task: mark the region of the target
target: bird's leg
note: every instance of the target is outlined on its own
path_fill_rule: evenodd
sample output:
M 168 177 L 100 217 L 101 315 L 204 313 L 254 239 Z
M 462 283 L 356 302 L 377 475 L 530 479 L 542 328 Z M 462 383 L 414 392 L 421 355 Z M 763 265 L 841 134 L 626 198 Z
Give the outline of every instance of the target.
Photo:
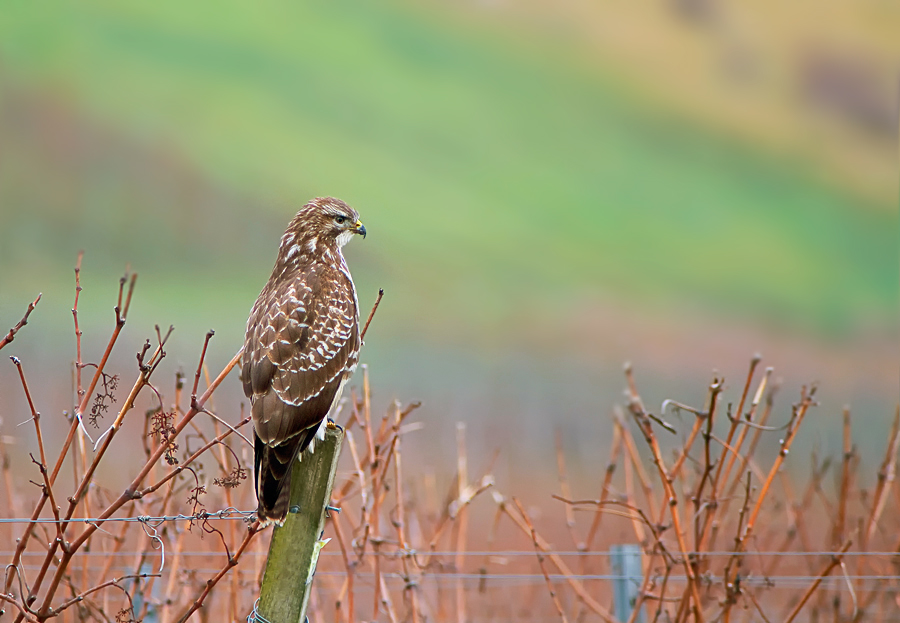
M 329 505 L 326 505 L 325 510 L 325 512 L 326 518 L 330 518 L 329 511 L 337 513 L 341 513 L 341 508 Z
M 333 430 L 338 430 L 342 432 L 343 432 L 343 427 L 337 424 L 334 420 L 329 417 L 328 416 L 326 423 L 326 428 Z

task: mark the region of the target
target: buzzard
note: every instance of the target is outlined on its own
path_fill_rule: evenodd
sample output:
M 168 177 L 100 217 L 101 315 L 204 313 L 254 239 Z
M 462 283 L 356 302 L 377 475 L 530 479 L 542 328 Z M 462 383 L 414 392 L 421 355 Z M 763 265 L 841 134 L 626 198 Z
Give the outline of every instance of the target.
M 355 288 L 341 249 L 355 234 L 367 235 L 357 212 L 341 200 L 327 197 L 313 199 L 295 215 L 282 238 L 273 271 L 250 312 L 241 363 L 243 389 L 251 403 L 255 445 L 254 470 L 259 520 L 265 525 L 272 522 L 282 526 L 288 512 L 292 463 L 309 446 L 314 449 L 314 438 L 324 439 L 324 424 L 329 413 L 338 402 L 343 386 L 357 366 L 360 345 L 358 303 Z

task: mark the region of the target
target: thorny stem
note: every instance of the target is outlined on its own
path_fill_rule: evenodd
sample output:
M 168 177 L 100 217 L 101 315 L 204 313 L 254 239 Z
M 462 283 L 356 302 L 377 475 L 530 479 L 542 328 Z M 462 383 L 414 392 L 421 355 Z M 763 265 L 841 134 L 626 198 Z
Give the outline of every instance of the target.
M 761 356 L 757 354 L 752 359 L 745 383 L 737 409 L 734 413 L 733 417 L 725 443 L 726 446 L 730 446 L 739 423 L 743 417 L 743 411 L 744 407 L 756 369 L 761 360 Z M 712 488 L 713 499 L 714 501 L 721 492 L 717 488 L 722 479 L 723 469 L 726 463 L 724 459 L 724 451 L 722 456 L 718 462 Z M 726 470 L 724 480 L 727 480 L 728 474 Z M 734 459 L 733 455 L 731 461 L 729 461 L 729 468 Z
M 682 466 L 687 457 L 688 453 L 701 429 L 705 418 L 697 416 L 691 431 L 678 457 L 670 470 L 671 475 L 676 478 L 680 475 Z
M 715 479 L 710 480 L 712 470 L 714 466 L 710 452 L 710 443 L 713 437 L 712 432 L 718 399 L 724 385 L 724 379 L 715 378 L 710 387 L 710 401 L 708 413 L 706 419 L 706 429 L 703 436 L 704 442 L 704 466 L 702 475 L 696 492 L 693 496 L 695 511 L 699 513 L 702 502 L 702 494 L 705 484 L 710 481 L 711 498 L 705 503 L 706 511 L 706 520 L 702 529 L 698 533 L 699 525 L 695 525 L 695 533 L 694 537 L 695 551 L 702 551 L 707 535 L 707 529 L 711 522 L 717 504 L 715 492 L 716 483 Z M 725 448 L 716 462 L 719 468 L 724 464 Z M 734 426 L 731 427 L 728 440 L 729 444 L 734 431 Z
M 464 499 L 468 486 L 468 455 L 466 449 L 466 426 L 464 422 L 457 422 L 456 430 L 457 434 L 457 475 L 458 499 Z M 454 568 L 458 571 L 462 571 L 464 564 L 464 553 L 468 531 L 468 523 L 469 515 L 467 507 L 462 507 L 456 514 L 457 520 L 454 524 L 455 544 Z M 461 578 L 457 578 L 456 585 L 456 611 L 458 623 L 465 623 L 467 618 L 466 611 L 465 589 Z
M 50 616 L 56 616 L 73 605 L 81 602 L 89 595 L 111 586 L 115 586 L 127 594 L 127 590 L 118 584 L 123 580 L 130 579 L 139 579 L 155 577 L 160 577 L 160 574 L 151 574 L 138 574 L 128 575 L 113 579 L 93 587 L 79 594 L 65 602 L 58 607 L 50 611 Z
M 751 488 L 751 472 L 747 471 L 747 481 L 744 498 L 744 501 L 739 514 L 735 538 L 735 547 L 739 546 L 744 519 L 749 508 Z M 726 602 L 729 606 L 735 602 L 736 598 L 740 591 L 738 583 L 730 583 L 726 582 L 725 586 L 726 592 Z M 738 557 L 731 557 L 726 566 L 724 575 L 727 579 L 730 575 L 731 566 L 735 561 L 740 567 L 741 561 Z M 725 618 L 728 619 L 728 611 L 726 607 Z
M 791 424 L 783 441 L 779 452 L 763 485 L 745 528 L 736 542 L 733 555 L 727 566 L 724 581 L 727 584 L 735 582 L 729 571 L 733 561 L 743 551 L 748 539 L 751 535 L 764 501 L 773 481 L 789 451 L 791 445 L 809 407 L 814 404 L 814 396 L 817 388 L 813 384 L 808 391 L 803 390 L 800 404 L 795 406 Z M 732 603 L 726 601 L 723 613 L 727 623 Z
M 837 519 L 834 525 L 832 539 L 832 546 L 837 547 L 843 540 L 846 519 L 847 499 L 851 475 L 851 463 L 854 457 L 853 451 L 850 410 L 846 405 L 843 411 L 843 444 L 842 465 Z
M 191 406 L 193 407 L 196 403 L 197 394 L 199 381 L 209 342 L 215 334 L 214 329 L 207 332 L 196 372 L 191 395 Z
M 562 440 L 561 430 L 557 427 L 555 434 L 557 469 L 559 480 L 560 490 L 563 496 L 569 498 L 571 497 L 571 491 L 568 480 Z M 565 509 L 566 526 L 569 532 L 572 542 L 575 547 L 579 547 L 579 541 L 576 535 L 575 530 L 576 523 L 573 510 L 570 506 L 566 506 Z
M 767 367 L 752 401 L 750 409 L 743 419 L 740 413 L 734 414 L 733 423 L 743 425 L 721 479 L 717 480 L 721 485 L 718 490 L 721 498 L 720 508 L 718 514 L 727 518 L 733 494 L 741 480 L 741 474 L 746 465 L 753 465 L 749 458 L 752 454 L 752 450 L 746 454 L 739 454 L 750 429 L 761 426 L 753 422 L 759 404 L 763 396 L 774 368 Z M 736 459 L 740 459 L 740 466 L 734 481 L 729 488 L 728 483 L 733 465 Z M 713 539 L 708 545 L 711 550 L 716 546 Z M 729 489 L 725 495 L 725 488 Z M 761 431 L 757 429 L 757 434 Z
M 814 397 L 817 387 L 813 385 L 805 395 L 796 411 L 794 422 L 790 428 L 765 482 L 747 524 L 742 540 L 743 543 L 752 531 L 757 519 L 767 492 L 774 478 L 785 459 L 792 443 L 807 411 L 814 403 Z
M 1 349 L 14 340 L 15 336 L 19 330 L 27 324 L 30 315 L 42 297 L 40 293 L 33 302 L 29 304 L 24 315 L 20 321 L 13 327 L 9 331 L 0 341 L 0 349 Z
M 80 424 L 80 419 L 101 376 L 114 346 L 123 328 L 129 309 L 131 297 L 136 282 L 137 274 L 131 276 L 127 303 L 122 311 L 117 305 L 116 312 L 117 322 L 100 362 L 97 368 L 87 391 L 73 414 L 72 422 L 66 439 L 63 444 L 55 465 L 49 477 L 49 483 L 53 485 L 61 469 L 70 447 Z M 16 566 L 21 562 L 21 557 L 36 526 L 44 505 L 48 499 L 48 495 L 42 495 L 38 502 L 32 515 L 31 521 L 17 544 L 11 564 Z M 41 576 L 52 558 L 52 554 L 48 553 Z M 12 579 L 8 577 L 4 592 L 9 593 Z M 120 284 L 119 300 L 121 300 L 124 283 L 124 277 Z M 33 588 L 32 594 L 36 594 L 37 588 Z
M 24 620 L 30 623 L 40 623 L 40 621 L 21 603 L 9 594 L 0 594 L 0 601 L 6 602 L 14 606 L 19 611 L 18 620 Z M 1 609 L 0 612 L 4 612 Z
M 384 293 L 384 289 L 379 289 L 378 294 L 371 310 L 364 325 L 363 329 L 360 334 L 360 341 L 363 341 L 368 330 L 370 324 L 375 314 L 380 303 Z
M 9 357 L 17 369 L 32 416 L 32 420 L 35 425 L 36 434 L 39 451 L 41 466 L 46 466 L 46 459 L 42 433 L 40 425 L 40 414 L 36 409 L 30 392 L 28 386 L 21 361 L 16 357 Z
M 555 495 L 550 496 L 572 507 L 583 505 L 593 505 L 597 507 L 599 512 L 604 512 L 609 513 L 612 511 L 603 508 L 608 505 L 613 506 L 618 506 L 626 509 L 631 512 L 627 514 L 612 512 L 613 513 L 631 519 L 635 518 L 644 523 L 650 530 L 654 538 L 654 545 L 659 548 L 660 553 L 671 562 L 675 562 L 674 557 L 670 554 L 661 540 L 660 527 L 652 523 L 642 509 L 634 505 L 616 500 L 571 500 Z
M 82 289 L 80 282 L 80 274 L 84 251 L 79 251 L 74 271 L 75 273 L 75 296 L 72 310 L 76 342 L 76 360 L 75 364 L 77 400 L 81 400 L 84 393 L 82 374 L 83 369 L 82 356 L 82 332 L 79 325 L 78 308 L 79 300 Z
M 616 418 L 619 423 L 623 440 L 624 447 L 626 451 L 626 468 L 628 464 L 627 460 L 629 457 L 634 470 L 637 474 L 648 509 L 649 514 L 652 516 L 656 515 L 656 509 L 651 486 L 649 482 L 649 478 L 644 469 L 632 434 L 625 424 L 624 417 L 621 408 L 617 404 L 616 409 Z
M 574 577 L 573 573 L 558 554 L 554 553 L 549 544 L 535 532 L 534 537 L 537 546 L 554 564 L 565 577 L 567 582 L 572 588 L 578 598 L 591 610 L 598 615 L 607 623 L 617 623 L 615 618 L 609 613 L 607 609 L 594 599 Z M 500 500 L 500 507 L 519 529 L 528 536 L 532 536 L 531 531 L 523 519 L 511 512 L 509 506 L 505 500 Z
M 252 418 L 250 415 L 241 420 L 234 428 L 229 428 L 216 437 L 209 441 L 156 483 L 141 490 L 137 491 L 133 494 L 134 499 L 140 499 L 153 492 L 179 474 L 211 447 L 220 443 L 237 429 L 249 423 Z
M 896 476 L 897 455 L 900 450 L 900 405 L 896 409 L 885 457 L 880 467 L 872 511 L 869 517 L 863 537 L 863 549 L 866 549 L 887 501 L 887 495 Z
M 166 444 L 161 444 L 144 466 L 126 490 L 100 515 L 98 522 L 92 524 L 85 528 L 84 532 L 71 543 L 70 549 L 73 554 L 99 527 L 102 523 L 126 503 L 134 499 L 134 493 L 155 464 L 162 456 L 166 449 Z M 197 406 L 200 410 L 218 386 L 237 364 L 243 351 L 239 350 L 236 354 L 198 400 Z M 72 557 L 72 553 L 65 553 L 58 566 L 57 571 L 48 590 L 46 599 L 41 609 L 43 611 L 47 608 Z M 174 436 L 177 436 L 199 411 L 197 408 L 192 407 L 175 427 Z M 124 418 L 124 413 L 119 415 Z
M 601 490 L 600 503 L 605 502 L 609 494 L 610 486 L 622 445 L 622 423 L 617 420 L 614 422 L 613 439 L 611 445 L 610 456 L 606 466 L 603 484 Z M 591 524 L 585 542 L 584 548 L 586 552 L 592 548 L 594 539 L 599 529 L 603 515 L 598 507 Z
M 204 590 L 185 612 L 178 619 L 178 623 L 185 623 L 191 616 L 196 611 L 203 606 L 204 601 L 216 585 L 233 567 L 237 566 L 242 555 L 253 538 L 260 530 L 259 522 L 255 521 L 248 529 L 247 533 L 234 555 L 229 555 L 226 564 L 217 574 L 207 581 Z
M 535 550 L 540 568 L 543 575 L 551 598 L 560 618 L 563 623 L 569 623 L 549 576 L 549 574 L 544 563 L 544 557 L 537 539 L 537 534 L 533 524 L 521 503 L 513 496 L 513 501 L 527 527 L 530 531 L 532 540 Z M 566 507 L 571 509 L 571 506 Z
M 129 395 L 124 402 L 121 409 L 104 440 L 102 445 L 83 477 L 75 493 L 69 497 L 69 506 L 65 515 L 65 521 L 60 530 L 60 536 L 50 549 L 44 566 L 36 579 L 32 595 L 36 595 L 47 570 L 47 563 L 55 553 L 56 546 L 62 546 L 64 551 L 64 560 L 68 561 L 81 544 L 73 547 L 63 540 L 71 518 L 92 480 L 94 474 L 122 423 L 127 412 L 133 408 L 134 401 L 142 388 L 149 384 L 149 378 L 164 354 L 163 350 L 164 342 L 159 344 L 148 365 L 142 370 Z M 60 564 L 40 611 L 41 615 L 51 612 L 50 601 L 53 596 L 67 565 Z M 123 317 L 118 326 L 122 326 L 125 321 Z
M 731 497 L 739 485 L 741 479 L 740 477 L 748 463 L 752 460 L 763 430 L 762 428 L 757 427 L 754 431 L 753 437 L 747 452 L 741 456 L 741 461 L 736 471 L 736 476 L 732 482 L 727 494 L 727 498 Z M 781 379 L 777 379 L 769 389 L 766 395 L 766 403 L 758 423 L 760 427 L 764 426 L 768 421 L 774 405 L 774 397 L 780 388 Z
M 397 521 L 395 522 L 400 548 L 405 553 L 407 549 L 406 521 L 402 469 L 401 438 L 400 427 L 404 417 L 399 405 L 396 401 L 394 405 L 395 417 L 393 433 L 396 444 L 394 452 L 394 468 L 395 490 L 397 509 Z M 413 623 L 419 623 L 418 587 L 410 575 L 409 555 L 404 554 L 401 559 L 404 579 L 404 595 L 408 597 L 412 614 Z
M 733 422 L 735 426 L 742 422 L 749 423 L 753 423 L 753 419 L 764 394 L 767 385 L 773 371 L 771 367 L 766 368 L 766 369 L 751 403 L 750 409 L 746 415 L 742 415 L 741 408 L 735 413 Z M 718 491 L 720 495 L 723 494 L 729 480 L 730 474 L 734 464 L 737 458 L 744 458 L 738 451 L 742 447 L 751 426 L 743 426 L 734 447 L 738 452 L 731 455 L 721 478 L 717 474 L 716 482 L 722 484 Z M 728 505 L 723 507 L 723 514 Z M 738 481 L 740 478 L 740 471 L 738 474 Z
M 348 543 L 346 543 L 341 526 L 341 517 L 336 513 L 332 518 L 332 523 L 339 545 L 347 576 L 347 593 L 348 597 L 347 610 L 347 620 L 351 622 L 355 621 L 354 610 L 354 581 L 356 561 L 351 561 L 348 549 Z
M 703 623 L 702 605 L 695 575 L 687 550 L 678 510 L 677 495 L 673 486 L 673 480 L 665 467 L 661 452 L 649 419 L 646 415 L 644 408 L 636 389 L 630 365 L 625 370 L 630 392 L 630 402 L 629 406 L 650 448 L 662 482 L 664 487 L 672 519 L 673 527 L 682 557 L 682 562 L 687 577 L 688 589 L 694 604 L 693 612 L 696 623 Z
M 843 554 L 847 552 L 852 544 L 852 540 L 847 540 L 835 556 L 833 556 L 830 562 L 822 571 L 810 587 L 806 591 L 801 599 L 786 619 L 784 623 L 791 623 L 796 617 L 826 576 L 827 577 L 832 572 L 835 567 L 841 564 L 843 558 Z

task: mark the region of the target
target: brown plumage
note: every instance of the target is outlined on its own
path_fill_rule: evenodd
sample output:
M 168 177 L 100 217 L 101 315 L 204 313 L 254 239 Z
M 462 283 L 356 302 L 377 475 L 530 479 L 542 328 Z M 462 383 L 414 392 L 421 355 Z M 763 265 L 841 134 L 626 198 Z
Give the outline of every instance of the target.
M 255 440 L 254 472 L 260 522 L 282 524 L 288 511 L 292 463 L 311 444 L 340 397 L 343 385 L 357 366 L 360 343 L 356 290 L 340 249 L 355 234 L 367 234 L 357 212 L 342 201 L 328 197 L 314 199 L 304 206 L 291 221 L 282 239 L 275 265 L 249 316 L 242 360 L 242 381 L 245 394 L 250 398 Z

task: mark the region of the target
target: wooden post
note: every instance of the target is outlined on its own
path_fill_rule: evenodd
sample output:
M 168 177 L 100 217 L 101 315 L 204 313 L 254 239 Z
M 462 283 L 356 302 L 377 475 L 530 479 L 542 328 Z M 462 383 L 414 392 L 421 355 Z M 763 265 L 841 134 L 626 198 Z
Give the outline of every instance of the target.
M 641 561 L 641 549 L 639 545 L 627 544 L 629 545 L 613 545 L 610 550 L 612 575 L 616 577 L 613 581 L 615 613 L 618 620 L 622 622 L 629 621 L 643 581 L 643 575 Z M 634 619 L 635 623 L 645 623 L 643 608 Z
M 319 554 L 324 544 L 321 539 L 324 528 L 326 506 L 329 502 L 336 471 L 343 434 L 340 429 L 327 428 L 324 442 L 317 440 L 314 453 L 304 452 L 302 460 L 294 463 L 291 482 L 290 511 L 283 526 L 274 528 L 260 592 L 257 621 L 272 623 L 303 623 L 311 591 L 311 586 Z

